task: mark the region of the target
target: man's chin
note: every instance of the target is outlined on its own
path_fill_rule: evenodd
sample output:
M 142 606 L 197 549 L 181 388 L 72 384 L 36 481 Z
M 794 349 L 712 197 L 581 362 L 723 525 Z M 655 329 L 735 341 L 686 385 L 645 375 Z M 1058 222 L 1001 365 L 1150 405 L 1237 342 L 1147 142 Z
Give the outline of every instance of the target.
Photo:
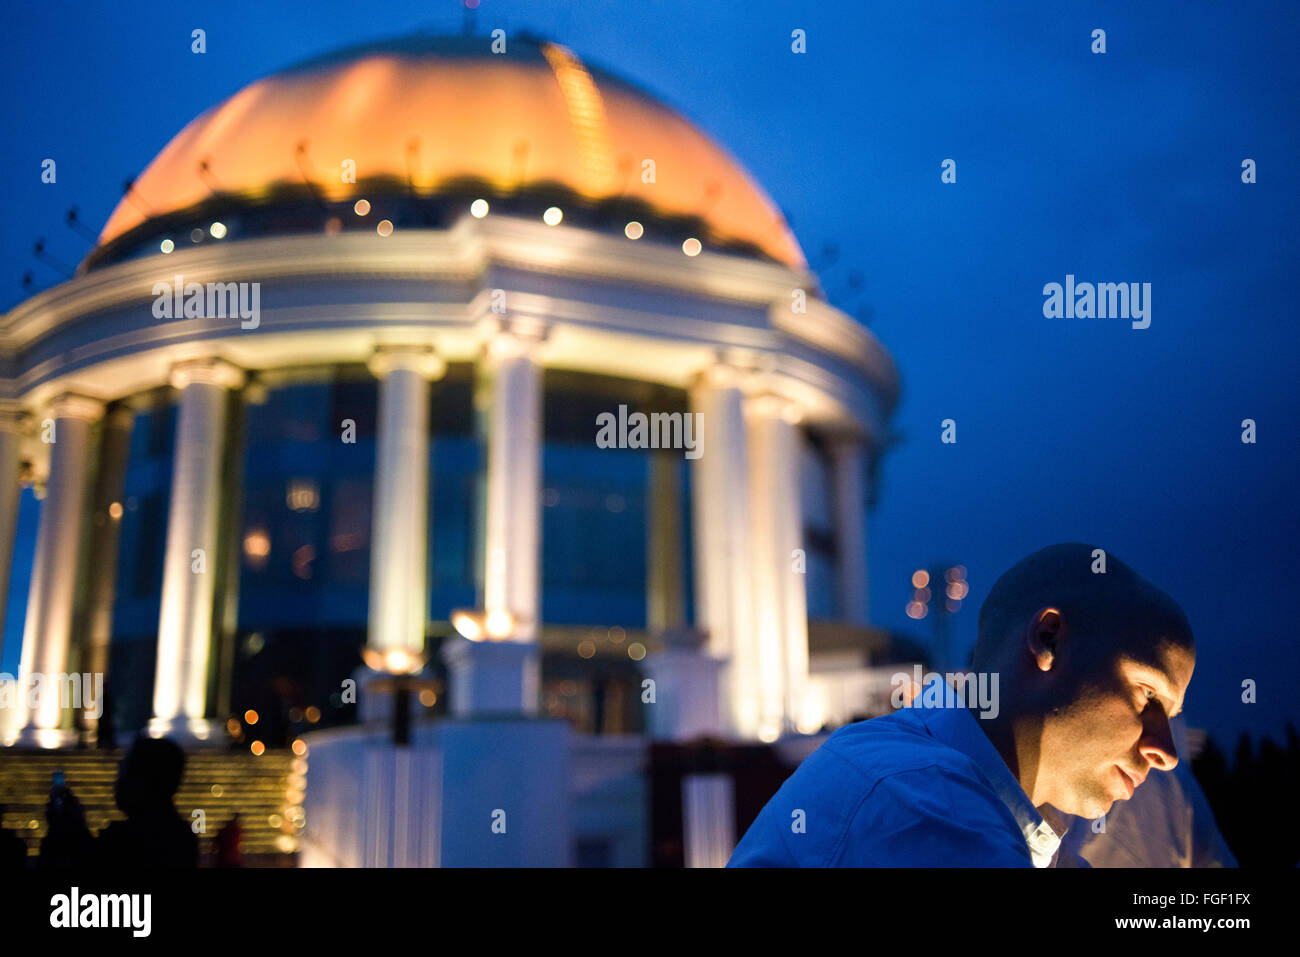
M 1108 814 L 1117 800 L 1108 796 L 1080 798 L 1070 809 L 1061 808 L 1065 813 L 1089 820 L 1095 820 Z

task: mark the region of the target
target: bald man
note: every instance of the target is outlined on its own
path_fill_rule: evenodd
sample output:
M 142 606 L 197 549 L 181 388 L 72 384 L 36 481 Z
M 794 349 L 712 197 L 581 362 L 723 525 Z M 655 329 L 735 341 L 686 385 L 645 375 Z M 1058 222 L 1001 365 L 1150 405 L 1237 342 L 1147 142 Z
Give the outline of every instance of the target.
M 1091 545 L 1072 543 L 1047 547 L 1023 559 L 998 579 L 982 607 L 972 668 L 998 690 L 999 701 L 973 706 L 961 689 L 937 677 L 908 709 L 840 728 L 806 759 L 757 816 L 727 866 L 1087 866 L 1076 854 L 1060 852 L 1070 815 L 1091 819 L 1105 815 L 1116 801 L 1128 800 L 1152 772 L 1170 772 L 1179 760 L 1168 722 L 1180 711 L 1195 663 L 1193 637 L 1184 613 L 1170 597 L 1113 556 Z

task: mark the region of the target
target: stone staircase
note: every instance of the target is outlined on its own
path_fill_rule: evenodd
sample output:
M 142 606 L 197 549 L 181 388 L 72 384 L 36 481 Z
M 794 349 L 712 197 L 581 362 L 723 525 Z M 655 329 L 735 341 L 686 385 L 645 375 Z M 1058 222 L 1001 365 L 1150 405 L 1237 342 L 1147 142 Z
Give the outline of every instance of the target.
M 195 810 L 203 811 L 204 831 L 199 833 L 201 866 L 208 864 L 213 852 L 214 840 L 221 827 L 237 815 L 242 829 L 241 848 L 244 866 L 295 867 L 305 817 L 302 806 L 306 783 L 307 761 L 288 750 L 269 750 L 258 756 L 244 752 L 197 751 L 187 754 L 185 773 L 174 803 L 186 821 L 196 821 Z M 0 806 L 4 806 L 3 825 L 26 839 L 29 855 L 35 857 L 46 828 L 44 811 L 55 770 L 63 770 L 67 785 L 82 804 L 91 833 L 97 833 L 110 822 L 123 817 L 114 804 L 113 787 L 122 750 L 29 750 L 0 747 Z

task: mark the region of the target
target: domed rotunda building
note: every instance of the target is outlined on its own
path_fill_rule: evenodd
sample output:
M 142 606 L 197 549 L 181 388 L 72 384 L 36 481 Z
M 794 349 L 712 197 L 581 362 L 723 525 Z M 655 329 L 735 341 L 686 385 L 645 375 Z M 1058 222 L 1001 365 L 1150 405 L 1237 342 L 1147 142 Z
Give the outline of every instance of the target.
M 348 50 L 263 78 L 197 117 L 134 180 L 74 278 L 31 297 L 4 315 L 0 349 L 0 585 L 6 585 L 23 485 L 42 493 L 18 677 L 104 674 L 106 708 L 96 717 L 47 695 L 9 710 L 6 741 L 17 748 L 70 749 L 110 729 L 172 736 L 190 748 L 310 745 L 313 776 L 331 748 L 410 702 L 417 729 L 440 722 L 564 725 L 568 774 L 605 738 L 642 753 L 647 740 L 771 742 L 814 732 L 858 707 L 817 659 L 868 663 L 866 505 L 899 387 L 894 364 L 870 332 L 828 303 L 778 208 L 732 156 L 672 108 L 556 44 L 513 35 L 497 54 L 489 37 L 415 37 Z M 349 862 L 381 861 L 336 845 L 332 853 Z M 431 859 L 454 860 L 447 836 Z

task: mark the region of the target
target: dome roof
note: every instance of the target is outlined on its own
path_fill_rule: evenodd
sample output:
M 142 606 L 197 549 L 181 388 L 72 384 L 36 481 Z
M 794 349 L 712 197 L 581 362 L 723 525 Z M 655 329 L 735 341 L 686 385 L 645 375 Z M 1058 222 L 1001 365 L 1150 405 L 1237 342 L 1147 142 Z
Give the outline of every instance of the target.
M 332 202 L 363 195 L 364 183 L 383 178 L 430 197 L 456 182 L 479 181 L 504 196 L 543 184 L 565 188 L 587 202 L 620 199 L 643 202 L 662 217 L 697 217 L 717 244 L 743 244 L 787 265 L 803 267 L 806 260 L 777 208 L 732 156 L 678 113 L 624 81 L 586 66 L 562 46 L 511 36 L 507 54 L 491 55 L 488 37 L 437 38 L 421 36 L 341 51 L 259 80 L 194 119 L 157 155 L 110 217 L 100 237 L 100 249 L 147 222 L 209 201 L 216 195 L 265 202 L 280 187 L 302 188 L 306 180 L 313 192 Z M 642 164 L 654 159 L 655 182 L 643 183 Z M 344 161 L 354 160 L 356 183 L 343 182 Z

